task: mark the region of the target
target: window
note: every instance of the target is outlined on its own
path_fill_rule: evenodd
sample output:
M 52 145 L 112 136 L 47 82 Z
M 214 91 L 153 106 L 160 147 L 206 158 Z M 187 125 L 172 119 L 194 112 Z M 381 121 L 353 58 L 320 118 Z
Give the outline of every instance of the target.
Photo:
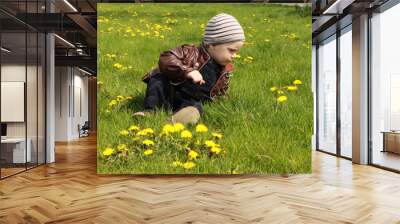
M 331 153 L 336 153 L 336 82 L 336 35 L 333 35 L 325 41 L 320 44 L 318 48 L 318 94 L 318 141 L 318 149 L 324 151 Z
M 374 14 L 371 20 L 371 93 L 370 103 L 371 137 L 372 143 L 371 160 L 372 164 L 381 166 L 396 170 L 400 170 L 400 64 L 398 60 L 398 55 L 400 51 L 400 33 L 397 27 L 400 20 L 400 6 L 399 4 L 379 14 Z
M 352 34 L 351 25 L 350 25 L 341 31 L 340 42 L 340 154 L 345 157 L 352 158 Z

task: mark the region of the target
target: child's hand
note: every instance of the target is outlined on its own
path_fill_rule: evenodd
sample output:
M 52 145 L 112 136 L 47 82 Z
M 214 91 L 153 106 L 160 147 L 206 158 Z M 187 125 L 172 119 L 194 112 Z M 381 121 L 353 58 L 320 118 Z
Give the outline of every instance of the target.
M 190 72 L 187 75 L 188 78 L 192 80 L 193 83 L 199 84 L 201 85 L 205 83 L 201 74 L 198 70 L 194 70 Z

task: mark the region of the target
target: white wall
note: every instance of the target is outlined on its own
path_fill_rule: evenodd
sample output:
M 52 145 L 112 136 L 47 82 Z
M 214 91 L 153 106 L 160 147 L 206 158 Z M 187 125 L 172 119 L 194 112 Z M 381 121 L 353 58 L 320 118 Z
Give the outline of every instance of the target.
M 55 141 L 67 141 L 79 138 L 78 128 L 78 124 L 83 125 L 88 119 L 88 78 L 81 72 L 75 68 L 71 67 L 56 67 L 56 80 L 55 103 L 55 112 L 56 126 Z M 81 114 L 79 108 L 80 104 L 81 106 Z

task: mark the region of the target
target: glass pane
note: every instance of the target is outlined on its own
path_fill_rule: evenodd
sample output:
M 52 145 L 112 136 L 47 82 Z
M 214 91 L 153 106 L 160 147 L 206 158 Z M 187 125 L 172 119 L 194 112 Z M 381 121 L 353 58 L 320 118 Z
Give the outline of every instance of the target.
M 340 109 L 341 131 L 341 155 L 347 157 L 352 158 L 352 37 L 351 26 L 344 30 L 340 38 L 340 97 Z
M 25 101 L 26 81 L 26 36 L 25 32 L 6 33 L 4 31 L 1 35 L 1 47 L 8 50 L 1 50 L 1 121 L 2 127 L 1 156 L 2 178 L 9 175 L 25 170 L 26 161 L 30 159 L 31 152 L 28 145 L 26 143 Z M 28 146 L 28 151 L 25 149 Z
M 38 78 L 37 76 L 38 84 L 38 163 L 41 164 L 45 163 L 45 106 L 45 56 L 46 58 L 45 49 L 45 35 L 39 32 L 38 39 L 38 66 Z
M 318 149 L 332 153 L 336 153 L 336 39 L 335 41 L 336 36 L 333 36 L 319 46 L 318 51 Z
M 26 96 L 27 106 L 27 135 L 28 149 L 30 148 L 31 153 L 30 154 L 31 157 L 27 164 L 28 168 L 32 167 L 37 165 L 37 156 L 38 158 L 37 149 L 38 151 L 37 143 L 38 121 L 37 117 L 38 113 L 37 100 L 38 96 L 37 95 L 38 91 L 37 84 L 37 76 L 38 70 L 37 66 L 38 60 L 37 51 L 38 41 L 37 32 L 28 32 L 27 35 L 27 47 L 28 51 L 27 60 L 27 92 Z
M 400 64 L 398 61 L 398 52 L 400 52 L 400 46 L 398 42 L 400 38 L 400 34 L 395 27 L 398 27 L 398 21 L 400 21 L 400 5 L 397 5 L 382 13 L 374 15 L 371 20 L 372 30 L 372 68 L 371 93 L 372 97 L 371 101 L 372 107 L 371 117 L 372 123 L 372 163 L 393 169 L 400 170 L 400 112 L 399 108 L 400 90 Z

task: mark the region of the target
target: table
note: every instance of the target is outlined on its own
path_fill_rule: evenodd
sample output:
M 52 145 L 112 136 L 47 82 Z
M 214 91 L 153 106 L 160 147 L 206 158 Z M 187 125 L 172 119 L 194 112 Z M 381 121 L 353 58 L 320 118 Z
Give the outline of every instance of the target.
M 384 131 L 380 133 L 383 133 L 383 148 L 382 152 L 390 152 L 398 154 L 400 154 L 400 131 Z
M 32 142 L 30 138 L 24 139 L 26 138 L 8 138 L 4 139 L 1 139 L 1 157 L 6 160 L 6 163 L 22 163 L 31 162 L 31 148 Z M 25 146 L 26 142 L 28 143 L 26 153 L 25 152 Z

